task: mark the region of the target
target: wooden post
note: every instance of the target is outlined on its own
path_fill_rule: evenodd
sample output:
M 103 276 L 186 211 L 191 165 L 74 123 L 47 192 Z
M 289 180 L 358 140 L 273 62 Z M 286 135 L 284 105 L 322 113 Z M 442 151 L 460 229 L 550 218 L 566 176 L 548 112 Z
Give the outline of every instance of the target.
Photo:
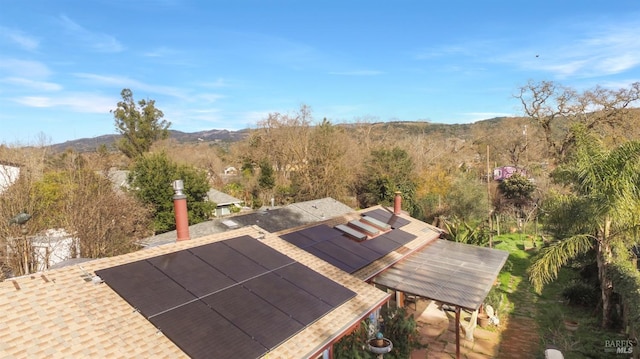
M 455 324 L 456 332 L 456 359 L 460 359 L 460 307 L 456 306 L 455 315 L 456 313 L 456 326 Z

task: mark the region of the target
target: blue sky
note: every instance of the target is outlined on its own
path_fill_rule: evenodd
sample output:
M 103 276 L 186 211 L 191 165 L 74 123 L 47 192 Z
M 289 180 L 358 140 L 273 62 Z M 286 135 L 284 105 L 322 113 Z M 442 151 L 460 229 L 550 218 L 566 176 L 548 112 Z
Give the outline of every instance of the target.
M 528 81 L 552 80 L 581 90 L 598 85 L 620 89 L 640 80 L 640 2 L 636 0 L 443 1 L 273 0 L 134 0 L 0 0 L 0 144 L 32 144 L 43 138 L 51 143 L 115 133 L 114 120 L 110 110 L 115 109 L 122 88 L 131 88 L 135 99 L 154 99 L 175 130 L 190 132 L 212 129 L 239 129 L 252 127 L 271 112 L 287 113 L 309 104 L 317 121 L 325 117 L 334 122 L 408 120 L 425 120 L 437 123 L 468 123 L 493 117 L 522 114 L 514 92 Z

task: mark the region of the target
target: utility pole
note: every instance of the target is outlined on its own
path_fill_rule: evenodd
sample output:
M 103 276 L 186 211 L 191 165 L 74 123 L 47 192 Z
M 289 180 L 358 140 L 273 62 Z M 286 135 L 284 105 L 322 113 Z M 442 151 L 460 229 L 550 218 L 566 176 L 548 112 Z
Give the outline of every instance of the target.
M 525 123 L 524 127 L 523 132 L 525 142 L 524 146 L 525 160 L 525 170 L 528 165 L 528 147 L 527 130 L 527 126 Z
M 486 158 L 487 166 L 487 174 L 486 178 L 487 182 L 488 209 L 489 232 L 489 247 L 492 248 L 493 225 L 492 222 L 492 209 L 490 185 L 491 172 L 490 168 L 489 153 L 489 145 L 487 144 L 486 148 L 487 154 L 486 153 L 487 160 Z

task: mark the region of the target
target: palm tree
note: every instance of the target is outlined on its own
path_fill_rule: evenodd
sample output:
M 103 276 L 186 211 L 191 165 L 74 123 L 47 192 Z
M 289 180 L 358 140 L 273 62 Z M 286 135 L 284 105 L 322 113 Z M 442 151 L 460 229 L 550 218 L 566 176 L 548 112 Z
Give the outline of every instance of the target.
M 557 182 L 567 185 L 571 191 L 567 194 L 556 195 L 547 208 L 549 213 L 547 227 L 557 240 L 541 250 L 529 269 L 529 278 L 538 292 L 547 283 L 555 279 L 560 268 L 578 255 L 594 249 L 595 251 L 601 290 L 603 318 L 602 326 L 606 328 L 611 326 L 613 284 L 607 273 L 607 268 L 613 258 L 613 249 L 619 246 L 629 247 L 635 241 L 634 234 L 638 226 L 638 216 L 640 212 L 640 142 L 636 141 L 628 142 L 610 151 L 605 149 L 601 141 L 581 129 L 574 129 L 576 133 L 576 143 L 575 150 L 567 163 L 561 166 L 554 172 L 553 177 Z

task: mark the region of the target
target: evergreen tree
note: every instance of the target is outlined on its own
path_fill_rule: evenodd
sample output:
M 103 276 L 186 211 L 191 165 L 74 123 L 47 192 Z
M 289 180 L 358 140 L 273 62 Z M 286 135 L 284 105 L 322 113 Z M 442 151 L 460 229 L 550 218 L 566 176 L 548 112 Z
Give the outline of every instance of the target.
M 186 165 L 180 166 L 170 160 L 165 153 L 142 155 L 135 162 L 129 176 L 129 180 L 132 190 L 140 199 L 154 208 L 154 226 L 156 233 L 162 233 L 175 229 L 175 216 L 173 206 L 173 197 L 174 193 L 172 185 L 173 181 L 180 179 L 184 181 L 184 193 L 187 197 L 187 205 L 190 224 L 200 223 L 208 219 L 215 208 L 215 204 L 206 200 L 206 194 L 209 189 L 206 173 Z
M 155 107 L 155 100 L 141 100 L 136 103 L 133 98 L 133 92 L 129 89 L 123 89 L 121 93 L 122 99 L 117 105 L 117 109 L 110 111 L 114 115 L 116 130 L 123 136 L 116 144 L 118 149 L 129 158 L 135 158 L 149 151 L 154 141 L 168 137 L 168 129 L 171 123 L 163 119 L 164 113 Z

